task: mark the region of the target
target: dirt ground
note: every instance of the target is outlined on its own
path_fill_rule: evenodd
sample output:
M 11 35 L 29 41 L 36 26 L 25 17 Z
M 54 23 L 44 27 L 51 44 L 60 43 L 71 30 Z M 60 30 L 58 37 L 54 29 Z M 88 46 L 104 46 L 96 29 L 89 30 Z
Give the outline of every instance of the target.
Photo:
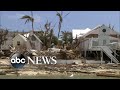
M 56 79 L 54 78 L 59 79 L 90 79 L 88 78 L 97 79 L 103 79 L 101 78 L 105 79 L 110 78 L 110 79 L 115 78 L 119 79 L 120 77 L 120 65 L 110 64 L 106 65 L 108 64 L 102 64 L 104 65 L 98 64 L 77 64 L 61 65 L 38 65 L 40 66 L 27 65 L 21 69 L 17 70 L 16 70 L 12 67 L 11 66 L 10 61 L 9 63 L 9 59 L 0 59 L 0 78 L 22 78 L 20 79 L 25 78 L 31 78 L 29 79 L 33 78 L 42 79 L 48 78 L 48 79 L 52 78 L 50 79 Z M 98 73 L 101 73 L 106 74 L 104 73 L 114 74 L 114 77 L 113 75 L 111 76 L 97 76 Z M 116 75 L 118 76 L 115 76 Z

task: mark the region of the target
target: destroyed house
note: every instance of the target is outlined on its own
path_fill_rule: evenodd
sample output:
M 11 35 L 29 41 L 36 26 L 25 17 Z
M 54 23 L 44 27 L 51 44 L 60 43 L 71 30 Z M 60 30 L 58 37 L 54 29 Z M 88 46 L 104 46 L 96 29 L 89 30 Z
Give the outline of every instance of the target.
M 18 33 L 21 34 L 22 34 L 22 32 L 12 31 L 8 31 L 7 35 L 5 36 L 6 40 L 5 39 L 1 46 L 1 50 L 4 50 L 2 51 L 6 50 L 10 50 L 13 45 L 13 39 Z M 2 30 L 1 28 L 0 31 Z M 3 30 L 5 30 L 4 28 Z
M 38 37 L 37 35 L 32 32 L 24 34 L 24 38 L 25 36 L 30 43 L 32 49 L 40 51 L 42 48 L 43 43 L 42 42 Z
M 19 50 L 23 49 L 22 48 L 27 48 L 25 49 L 29 51 L 30 50 L 35 50 L 40 51 L 42 48 L 42 44 L 43 44 L 41 40 L 32 32 L 28 33 L 27 33 L 23 35 L 19 34 L 13 38 L 13 47 L 16 47 L 16 49 L 20 48 Z
M 5 37 L 6 39 L 2 42 L 1 49 L 2 50 L 9 50 L 11 45 L 12 45 L 13 34 L 15 33 L 11 32 L 8 31 L 7 35 Z
M 31 48 L 29 41 L 28 42 L 27 37 L 26 39 L 23 35 L 19 34 L 17 35 L 13 38 L 13 47 L 15 47 L 15 50 L 19 51 L 28 50 Z
M 103 24 L 103 25 L 98 26 L 95 28 L 91 30 L 82 36 L 82 40 L 80 37 L 81 41 L 80 39 L 80 50 L 82 54 L 82 56 L 83 56 L 87 59 L 89 59 L 102 60 L 100 61 L 105 60 L 107 62 L 111 61 L 109 62 L 119 63 L 120 58 L 119 53 L 120 55 L 120 34 L 116 31 L 115 30 L 110 28 L 111 27 L 108 27 Z

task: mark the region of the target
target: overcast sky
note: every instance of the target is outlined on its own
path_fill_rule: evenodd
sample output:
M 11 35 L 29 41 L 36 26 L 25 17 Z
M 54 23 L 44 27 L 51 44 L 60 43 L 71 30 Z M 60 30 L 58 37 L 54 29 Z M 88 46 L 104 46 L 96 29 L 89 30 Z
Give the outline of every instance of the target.
M 115 30 L 120 32 L 119 25 L 120 27 L 119 19 L 120 21 L 119 16 L 119 12 L 117 11 L 63 11 L 63 16 L 70 12 L 70 14 L 64 18 L 61 31 L 72 31 L 72 29 L 84 29 L 89 28 L 91 29 L 99 25 L 106 24 L 104 25 L 108 25 L 111 24 L 112 26 L 114 25 Z M 24 15 L 31 15 L 31 12 L 29 11 L 0 11 L 1 21 L 0 19 L 2 27 L 5 27 L 9 29 L 14 31 L 18 30 L 23 31 L 21 30 L 30 31 L 31 29 L 31 23 L 29 23 L 25 24 L 25 20 L 23 20 L 19 19 Z M 46 24 L 47 19 L 52 22 L 53 27 L 55 23 L 57 23 L 55 27 L 55 34 L 59 33 L 58 32 L 57 25 L 58 27 L 58 20 L 59 20 L 57 16 L 56 15 L 56 11 L 33 11 L 33 15 L 35 19 L 34 28 L 36 30 L 40 29 L 40 25 L 43 29 L 44 27 L 45 22 Z

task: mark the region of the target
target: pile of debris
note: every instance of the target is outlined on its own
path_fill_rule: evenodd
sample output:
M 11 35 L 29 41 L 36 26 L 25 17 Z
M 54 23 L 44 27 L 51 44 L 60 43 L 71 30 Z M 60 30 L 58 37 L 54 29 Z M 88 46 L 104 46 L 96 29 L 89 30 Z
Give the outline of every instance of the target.
M 80 73 L 93 74 L 98 76 L 113 77 L 120 77 L 120 70 L 118 69 L 112 69 L 111 70 L 112 66 L 111 67 L 108 65 L 93 64 L 83 64 L 75 65 L 71 64 L 65 65 L 61 64 L 57 65 L 59 64 L 55 65 L 41 65 L 37 68 L 40 70 L 51 71 L 51 72 L 55 71 L 63 73 L 65 72 L 70 73 L 68 72 L 75 73 Z M 109 66 L 109 69 L 104 66 L 108 66 L 107 67 Z M 119 65 L 118 67 L 120 67 Z
M 80 52 L 76 50 L 67 50 L 54 48 L 51 48 L 45 51 L 40 51 L 38 55 L 41 56 L 56 56 L 58 60 L 60 59 L 71 60 L 76 59 L 80 59 L 81 57 L 80 56 Z
M 1 59 L 5 59 L 5 58 L 10 56 L 12 52 L 9 50 L 0 50 L 0 57 Z
M 99 76 L 115 77 L 120 77 L 120 65 L 112 64 L 86 64 L 80 63 L 82 64 L 60 64 L 50 65 L 52 64 L 48 65 L 44 64 L 36 65 L 25 65 L 25 67 L 21 69 L 18 71 L 17 71 L 11 66 L 9 61 L 7 59 L 4 59 L 0 60 L 0 75 L 7 75 L 14 74 L 19 75 L 17 74 L 24 75 L 29 75 L 46 74 L 51 73 L 51 74 L 55 72 L 59 74 L 64 73 L 62 74 L 67 73 L 65 74 L 72 73 L 76 73 L 76 74 L 80 73 L 89 74 L 93 74 Z

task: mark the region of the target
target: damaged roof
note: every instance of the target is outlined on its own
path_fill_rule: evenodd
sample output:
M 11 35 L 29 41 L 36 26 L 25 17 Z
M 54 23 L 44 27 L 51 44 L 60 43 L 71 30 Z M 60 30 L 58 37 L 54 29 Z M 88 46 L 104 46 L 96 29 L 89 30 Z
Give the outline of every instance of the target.
M 94 28 L 90 31 L 84 35 L 82 36 L 85 37 L 91 34 L 99 34 L 99 31 L 101 27 L 104 27 L 109 28 L 109 32 L 110 30 L 109 34 L 112 35 L 120 35 L 118 32 L 113 29 L 112 29 L 108 27 L 103 24 L 104 25 L 100 25 Z
M 43 44 L 43 42 L 34 34 L 32 34 L 39 42 Z M 24 33 L 24 37 L 28 38 L 30 35 L 30 33 L 26 33 L 25 35 Z

